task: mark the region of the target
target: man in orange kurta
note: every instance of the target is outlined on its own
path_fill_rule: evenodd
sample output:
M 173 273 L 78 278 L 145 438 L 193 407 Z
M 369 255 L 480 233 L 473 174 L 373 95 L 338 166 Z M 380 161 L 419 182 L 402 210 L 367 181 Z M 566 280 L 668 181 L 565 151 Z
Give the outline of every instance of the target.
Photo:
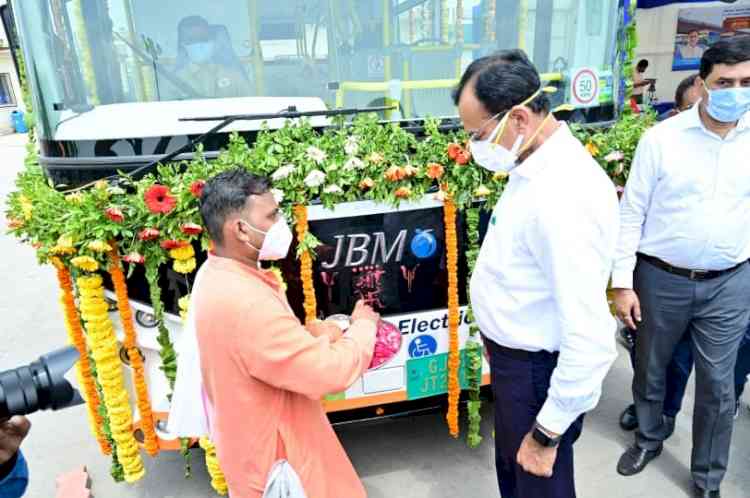
M 237 169 L 219 174 L 207 183 L 201 196 L 201 213 L 214 245 L 193 296 L 203 384 L 207 396 L 211 435 L 232 498 L 258 498 L 262 496 L 269 470 L 277 460 L 286 459 L 297 473 L 309 498 L 354 498 L 367 496 L 365 490 L 320 405 L 323 395 L 343 391 L 365 372 L 373 355 L 378 315 L 359 302 L 353 311 L 351 326 L 343 336 L 334 325 L 318 323 L 306 329 L 293 314 L 277 279 L 271 272 L 260 269 L 258 261 L 283 258 L 288 251 L 291 234 L 265 179 Z

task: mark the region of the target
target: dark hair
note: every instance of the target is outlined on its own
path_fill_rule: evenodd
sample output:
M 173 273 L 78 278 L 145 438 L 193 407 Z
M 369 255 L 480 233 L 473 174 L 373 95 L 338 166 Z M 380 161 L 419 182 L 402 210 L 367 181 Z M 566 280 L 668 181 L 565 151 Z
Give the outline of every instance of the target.
M 675 105 L 678 109 L 682 108 L 684 102 L 685 94 L 689 88 L 693 86 L 699 74 L 694 74 L 682 80 L 676 89 L 675 96 Z
M 701 59 L 700 72 L 700 77 L 705 80 L 710 75 L 713 70 L 715 65 L 723 64 L 728 65 L 736 65 L 750 60 L 750 37 L 742 37 L 729 40 L 718 41 L 705 51 Z
M 541 86 L 540 77 L 536 69 L 523 51 L 515 49 L 501 51 L 475 60 L 467 68 L 453 94 L 454 103 L 458 105 L 461 96 L 467 85 L 473 82 L 474 91 L 479 101 L 491 115 L 498 114 L 520 104 L 534 94 Z M 534 112 L 547 114 L 550 108 L 550 103 L 545 93 L 541 93 L 526 105 Z
M 178 30 L 181 32 L 186 29 L 193 28 L 202 28 L 209 29 L 209 24 L 207 20 L 201 16 L 195 15 L 184 17 L 178 24 Z
M 699 34 L 699 31 L 696 29 L 690 29 L 687 33 L 689 36 L 692 32 L 693 33 Z
M 252 195 L 261 195 L 270 191 L 271 181 L 266 177 L 253 174 L 240 167 L 235 167 L 211 178 L 204 186 L 200 200 L 200 212 L 205 226 L 211 239 L 217 244 L 223 244 L 223 226 L 228 216 L 242 210 L 245 206 L 248 197 Z
M 649 64 L 648 60 L 644 59 L 641 59 L 637 64 L 637 69 L 641 69 L 641 67 L 644 71 L 649 65 Z

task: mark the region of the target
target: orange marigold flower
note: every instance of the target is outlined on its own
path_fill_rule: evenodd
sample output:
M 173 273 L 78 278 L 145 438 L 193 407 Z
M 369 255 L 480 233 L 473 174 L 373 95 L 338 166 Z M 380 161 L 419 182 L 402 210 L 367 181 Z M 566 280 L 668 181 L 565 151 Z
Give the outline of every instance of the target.
M 458 153 L 458 154 L 455 160 L 457 164 L 462 165 L 468 164 L 471 159 L 471 153 L 467 150 L 463 150 Z
M 419 169 L 418 168 L 411 165 L 408 165 L 403 168 L 404 174 L 406 178 L 411 178 L 417 175 L 419 171 Z
M 597 146 L 592 142 L 588 142 L 585 146 L 586 150 L 590 153 L 592 157 L 596 157 L 599 153 L 599 150 Z
M 455 143 L 452 143 L 448 145 L 447 152 L 449 158 L 455 161 L 460 153 L 463 151 L 463 147 L 459 144 Z
M 396 166 L 391 166 L 384 174 L 385 178 L 393 182 L 401 180 L 405 178 L 406 174 L 405 170 L 403 168 Z
M 365 190 L 370 189 L 374 187 L 374 181 L 370 178 L 368 177 L 359 182 L 359 187 L 360 189 Z
M 395 197 L 400 198 L 408 198 L 411 194 L 412 193 L 410 188 L 408 187 L 399 187 L 394 193 Z
M 152 213 L 159 214 L 157 213 L 165 214 L 170 212 L 175 208 L 177 201 L 170 193 L 168 187 L 158 184 L 153 184 L 144 194 L 144 199 L 147 207 Z
M 445 172 L 444 168 L 441 164 L 435 163 L 431 163 L 427 165 L 427 176 L 432 179 L 436 180 L 441 178 Z

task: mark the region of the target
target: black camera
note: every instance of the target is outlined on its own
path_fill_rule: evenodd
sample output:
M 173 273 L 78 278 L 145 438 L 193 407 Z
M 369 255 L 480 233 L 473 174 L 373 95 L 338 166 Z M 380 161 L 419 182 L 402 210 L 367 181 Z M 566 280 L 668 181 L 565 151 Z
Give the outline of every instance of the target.
M 79 352 L 74 347 L 67 347 L 46 354 L 28 365 L 5 371 L 0 373 L 0 420 L 4 420 L 16 415 L 26 415 L 41 410 L 57 410 L 78 405 L 84 402 L 79 392 L 63 377 L 79 359 Z

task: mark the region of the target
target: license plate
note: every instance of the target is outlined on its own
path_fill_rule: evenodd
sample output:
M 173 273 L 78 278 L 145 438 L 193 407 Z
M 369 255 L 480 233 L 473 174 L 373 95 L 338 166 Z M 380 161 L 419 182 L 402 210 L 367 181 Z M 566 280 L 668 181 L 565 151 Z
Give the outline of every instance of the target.
M 411 359 L 406 361 L 407 375 L 407 399 L 418 399 L 447 393 L 448 387 L 448 352 L 427 357 Z M 461 364 L 459 368 L 459 382 L 462 390 L 468 388 L 469 380 L 466 373 L 467 352 L 464 348 L 461 352 Z M 477 380 L 481 382 L 481 371 L 479 371 Z

